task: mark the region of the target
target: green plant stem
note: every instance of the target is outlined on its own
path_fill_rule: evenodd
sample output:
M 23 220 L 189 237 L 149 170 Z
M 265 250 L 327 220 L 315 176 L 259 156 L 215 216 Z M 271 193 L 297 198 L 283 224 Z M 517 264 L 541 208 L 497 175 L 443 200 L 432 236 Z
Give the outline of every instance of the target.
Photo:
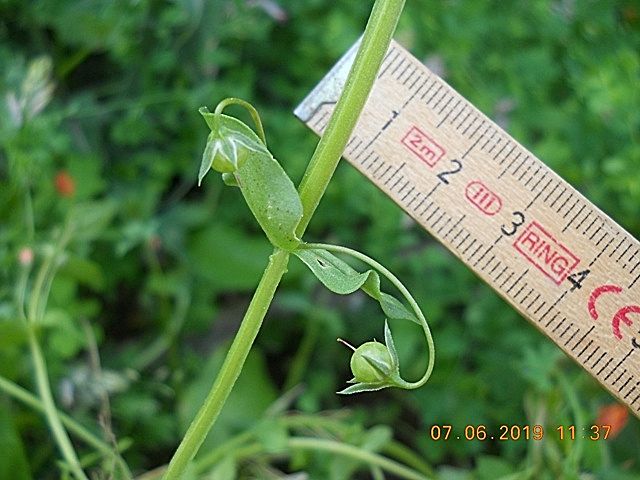
M 375 453 L 361 449 L 355 446 L 331 440 L 321 439 L 309 437 L 291 437 L 288 442 L 289 448 L 293 450 L 304 450 L 325 451 L 352 458 L 367 464 L 377 466 L 398 477 L 409 480 L 425 480 L 427 477 L 416 472 L 396 462 Z
M 45 360 L 38 342 L 33 324 L 28 325 L 28 333 L 29 343 L 35 371 L 36 381 L 40 398 L 41 396 L 45 414 L 51 430 L 64 458 L 74 476 L 80 480 L 89 480 L 83 471 L 78 458 L 65 429 L 58 414 L 52 394 L 48 377 Z
M 337 166 L 347 143 L 369 95 L 381 64 L 387 51 L 398 20 L 404 6 L 404 0 L 376 0 L 359 49 L 341 95 L 326 129 L 316 148 L 301 182 L 299 190 L 303 208 L 303 217 L 297 229 L 298 236 L 301 238 L 318 205 Z
M 63 423 L 74 435 L 105 455 L 113 456 L 113 452 L 111 447 L 75 420 L 62 412 L 57 413 Z M 0 389 L 10 396 L 37 411 L 44 412 L 45 408 L 42 401 L 37 397 L 18 385 L 5 378 L 0 375 Z
M 45 359 L 37 338 L 36 330 L 44 313 L 47 302 L 50 287 L 57 265 L 58 256 L 63 250 L 69 240 L 70 232 L 69 224 L 67 223 L 51 253 L 47 255 L 37 274 L 27 311 L 26 326 L 38 393 L 42 401 L 45 416 L 55 440 L 74 477 L 80 480 L 89 480 L 82 469 L 77 455 L 59 416 L 53 397 L 47 371 Z
M 196 415 L 173 457 L 164 475 L 164 479 L 179 479 L 190 461 L 195 455 L 218 416 L 240 372 L 272 300 L 279 282 L 286 270 L 290 253 L 276 249 L 272 255 L 260 281 L 242 322 L 218 375 L 202 406 Z
M 428 364 L 425 372 L 421 378 L 414 382 L 404 382 L 401 388 L 415 389 L 424 385 L 428 380 L 433 370 L 435 361 L 435 347 L 432 335 L 426 319 L 419 306 L 411 294 L 395 275 L 382 265 L 376 261 L 358 251 L 345 247 L 336 245 L 313 243 L 304 244 L 299 248 L 312 249 L 321 249 L 349 255 L 369 265 L 382 274 L 397 288 L 411 306 L 421 325 L 426 339 L 429 353 Z
M 287 442 L 287 448 L 292 451 L 301 450 L 322 451 L 353 459 L 365 464 L 379 467 L 399 478 L 409 480 L 426 480 L 429 478 L 401 464 L 376 453 L 368 451 L 356 446 L 332 440 L 309 437 L 290 437 Z M 263 446 L 258 443 L 253 443 L 241 448 L 234 452 L 234 457 L 239 458 L 253 456 L 262 452 Z
M 348 77 L 345 87 L 327 128 L 316 149 L 299 188 L 304 213 L 296 233 L 302 236 L 326 188 L 358 119 L 386 52 L 404 4 L 404 0 L 376 0 L 357 55 Z M 240 372 L 278 285 L 287 268 L 289 254 L 276 249 L 272 255 L 221 369 L 203 405 L 194 419 L 170 462 L 163 479 L 179 479 L 184 472 L 190 460 L 194 457 L 220 412 Z
M 330 418 L 314 415 L 296 414 L 282 417 L 277 420 L 280 425 L 288 429 L 316 430 L 320 432 L 325 432 L 342 437 L 348 434 L 352 427 L 344 422 Z M 228 455 L 234 453 L 242 446 L 250 441 L 255 441 L 256 434 L 252 429 L 239 434 L 198 458 L 195 467 L 195 472 L 201 474 Z M 387 452 L 389 456 L 401 461 L 408 466 L 426 475 L 433 475 L 432 468 L 413 452 L 400 443 L 392 440 L 383 447 L 383 451 Z

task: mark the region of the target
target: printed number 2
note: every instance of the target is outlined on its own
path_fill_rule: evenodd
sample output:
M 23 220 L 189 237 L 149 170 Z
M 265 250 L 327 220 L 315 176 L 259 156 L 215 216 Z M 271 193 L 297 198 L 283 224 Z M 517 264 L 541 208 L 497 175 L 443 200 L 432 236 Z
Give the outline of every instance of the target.
M 506 236 L 511 236 L 515 234 L 520 226 L 524 224 L 525 220 L 525 217 L 523 213 L 519 211 L 514 211 L 512 215 L 516 218 L 511 222 L 511 226 L 508 230 L 503 224 L 501 228 L 502 233 Z
M 461 161 L 452 158 L 451 163 L 453 167 L 451 170 L 447 170 L 437 174 L 438 179 L 445 184 L 449 184 L 449 180 L 445 177 L 458 173 L 462 170 L 462 165 Z

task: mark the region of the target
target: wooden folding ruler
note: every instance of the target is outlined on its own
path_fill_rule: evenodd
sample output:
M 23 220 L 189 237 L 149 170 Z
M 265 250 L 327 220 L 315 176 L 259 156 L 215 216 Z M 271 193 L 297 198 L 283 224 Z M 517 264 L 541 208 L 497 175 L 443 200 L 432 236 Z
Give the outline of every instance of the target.
M 422 226 L 632 410 L 640 417 L 640 243 L 397 43 L 391 43 L 371 95 L 345 151 L 346 158 Z M 295 114 L 319 135 L 326 127 L 356 53 L 355 44 L 296 109 Z

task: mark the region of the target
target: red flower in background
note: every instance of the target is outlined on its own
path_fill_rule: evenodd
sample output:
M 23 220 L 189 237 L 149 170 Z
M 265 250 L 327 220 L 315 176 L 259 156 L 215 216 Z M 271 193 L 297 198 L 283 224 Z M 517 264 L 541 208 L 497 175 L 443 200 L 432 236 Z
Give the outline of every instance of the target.
M 74 195 L 75 191 L 75 182 L 72 176 L 66 171 L 62 170 L 56 174 L 54 182 L 56 190 L 60 196 L 65 197 L 70 197 Z
M 610 439 L 614 438 L 622 431 L 626 424 L 628 419 L 628 409 L 624 406 L 617 403 L 606 405 L 600 408 L 598 417 L 595 423 L 597 425 L 610 425 L 611 427 L 608 438 Z

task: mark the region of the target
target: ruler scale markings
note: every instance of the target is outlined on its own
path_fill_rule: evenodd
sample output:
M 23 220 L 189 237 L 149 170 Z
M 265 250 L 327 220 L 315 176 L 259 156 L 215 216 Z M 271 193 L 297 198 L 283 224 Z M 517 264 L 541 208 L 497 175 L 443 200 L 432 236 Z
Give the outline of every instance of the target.
M 440 235 L 442 235 L 442 230 L 444 230 L 451 222 L 452 218 L 450 217 L 448 217 L 446 221 L 442 226 L 438 228 L 437 233 Z
M 627 369 L 624 369 L 618 376 L 614 381 L 613 379 L 612 385 L 614 385 L 621 379 L 623 375 L 627 373 Z M 623 389 L 621 388 L 619 391 L 620 391 Z
M 438 97 L 436 97 L 439 92 L 440 92 L 440 88 L 429 101 L 432 102 L 437 98 L 437 101 L 431 105 L 431 110 L 436 110 L 443 100 L 447 99 L 451 100 L 452 98 L 451 96 L 447 95 L 447 93 L 446 89 L 443 89 L 442 94 Z
M 566 322 L 567 318 L 565 317 L 563 317 L 557 325 L 553 328 L 552 333 L 556 333 L 565 322 Z
M 509 268 L 506 264 L 504 267 L 496 277 L 494 280 L 496 282 Z
M 524 187 L 527 187 L 530 182 L 536 178 L 538 178 L 538 182 L 535 185 L 530 191 L 534 191 L 538 184 L 545 178 L 544 176 L 540 177 L 539 178 L 538 174 L 542 167 L 538 164 L 536 169 L 531 174 L 528 180 L 524 183 Z M 531 165 L 531 166 L 527 171 L 531 170 L 531 169 L 535 164 L 535 160 Z
M 631 241 L 625 250 L 624 250 L 616 260 L 617 262 L 621 261 L 622 257 L 630 250 L 633 245 L 633 244 Z
M 523 178 L 528 174 L 533 167 L 534 165 L 534 163 L 530 163 L 520 176 L 519 175 L 518 181 L 521 182 L 522 182 Z M 523 185 L 526 186 L 526 183 Z
M 407 71 L 408 69 L 408 74 L 404 80 L 402 80 L 402 85 L 404 86 L 415 76 L 419 77 L 420 75 L 412 65 L 409 65 Z
M 571 328 L 575 324 L 571 323 L 563 330 L 563 331 L 559 336 L 559 338 L 562 338 Z
M 546 301 L 543 301 L 533 313 L 534 316 L 538 314 L 540 310 L 546 306 Z
M 503 170 L 498 176 L 497 178 L 500 179 L 506 174 L 511 166 L 522 156 L 522 152 L 518 152 L 516 156 L 515 157 L 505 156 L 505 157 L 501 163 L 501 164 L 505 162 L 508 159 L 512 160 L 506 165 L 506 166 Z M 506 154 L 509 155 L 511 154 Z
M 640 386 L 640 382 L 639 382 L 623 397 L 625 400 L 638 388 L 636 387 Z
M 526 282 L 520 287 L 520 288 L 513 296 L 514 299 L 518 299 L 517 298 L 528 285 Z M 523 300 L 519 301 L 519 303 L 523 303 L 526 299 L 526 296 Z
M 392 47 L 383 60 L 380 72 L 378 75 L 378 79 L 380 79 L 384 76 L 386 72 L 397 58 L 401 55 L 401 52 L 393 47 Z M 395 53 L 393 59 L 390 57 Z
M 550 185 L 552 181 L 551 177 L 547 183 L 533 198 L 527 205 L 525 208 L 525 211 L 529 209 L 539 198 L 544 192 L 549 185 Z M 543 179 L 548 173 L 549 172 L 545 172 L 545 173 L 541 179 Z M 534 191 L 537 186 L 537 184 L 532 188 L 532 192 Z
M 436 128 L 440 128 L 440 127 L 449 117 L 462 102 L 462 100 L 457 98 L 456 102 L 452 108 L 448 109 L 447 110 L 446 115 L 442 118 L 441 119 L 436 126 Z M 449 102 L 438 112 L 441 116 L 444 111 L 444 109 L 448 106 Z
M 640 243 L 422 64 L 394 41 L 383 62 L 383 66 L 369 100 L 346 151 L 345 157 L 394 200 L 417 222 L 439 240 L 562 349 L 638 415 L 640 411 L 640 356 L 634 335 L 640 327 Z M 299 106 L 296 112 L 317 134 L 324 129 L 335 104 L 354 53 L 353 48 Z
M 443 88 L 443 85 L 437 82 L 435 83 L 438 87 L 433 94 L 431 94 L 427 99 L 426 97 L 426 102 L 425 102 L 427 106 L 433 101 L 438 98 L 438 95 Z M 445 93 L 447 92 L 443 92 L 443 96 Z
M 448 108 L 452 101 L 453 101 L 456 99 L 452 96 L 448 96 L 448 98 L 447 102 L 443 104 L 438 112 L 438 114 L 442 114 L 443 111 Z
M 620 242 L 613 251 L 608 254 L 609 258 L 611 258 L 618 250 L 623 244 L 626 239 L 627 238 L 623 236 L 623 237 Z
M 453 127 L 457 130 L 461 130 L 460 129 L 467 119 L 472 115 L 473 111 L 474 110 L 470 109 L 469 110 L 465 116 L 462 119 L 457 126 L 455 126 Z
M 576 197 L 575 201 L 571 207 L 563 214 L 562 218 L 565 219 L 567 218 L 569 214 L 575 210 L 575 208 L 578 204 L 580 199 Z M 561 230 L 564 232 L 565 230 L 566 229 Z
M 446 212 L 444 211 L 442 211 L 441 215 L 431 224 L 432 228 L 435 229 L 436 225 L 446 216 Z
M 522 166 L 524 166 L 527 162 L 529 158 L 528 156 L 524 156 L 524 157 L 522 160 L 514 170 L 513 169 L 512 176 L 514 176 L 515 178 L 515 176 Z
M 593 214 L 593 211 L 587 209 L 586 215 L 583 218 L 575 227 L 575 231 L 579 231 L 582 226 L 587 219 Z M 585 208 L 587 208 L 586 205 L 585 203 Z
M 394 69 L 391 73 L 392 76 L 395 76 L 398 81 L 399 81 L 406 71 L 408 69 L 411 67 L 411 64 L 407 64 L 403 70 L 399 72 L 396 76 L 396 72 L 398 72 L 399 68 L 404 65 L 405 60 L 404 57 L 401 61 Z
M 494 152 L 492 151 L 498 146 L 501 141 L 502 143 L 502 139 L 499 135 L 498 137 L 493 144 L 493 146 L 486 152 L 489 153 L 489 154 Z M 493 138 L 497 133 L 497 129 L 492 136 L 483 147 L 483 150 L 487 146 L 489 142 L 493 140 Z
M 634 378 L 633 376 L 629 376 L 629 377 L 621 387 L 620 386 L 619 392 L 622 393 L 626 387 L 629 383 L 629 382 L 633 380 Z
M 595 328 L 596 327 L 592 325 L 586 333 L 581 337 L 579 339 L 576 343 L 572 348 L 571 350 L 574 351 L 587 337 L 587 336 L 591 334 Z M 585 349 L 589 347 L 588 346 L 592 343 L 589 343 Z
M 409 91 L 413 91 L 414 88 L 417 83 L 423 79 L 422 74 L 423 73 L 419 72 L 415 71 L 418 73 L 415 78 L 413 82 L 408 88 Z M 418 88 L 414 93 L 415 96 L 419 90 Z M 404 83 L 406 87 L 406 80 Z M 406 103 L 403 105 L 406 106 Z
M 434 87 L 438 84 L 437 79 L 434 77 L 430 77 L 426 80 L 431 82 L 428 89 L 424 91 L 420 97 L 421 100 L 424 100 L 432 89 Z

